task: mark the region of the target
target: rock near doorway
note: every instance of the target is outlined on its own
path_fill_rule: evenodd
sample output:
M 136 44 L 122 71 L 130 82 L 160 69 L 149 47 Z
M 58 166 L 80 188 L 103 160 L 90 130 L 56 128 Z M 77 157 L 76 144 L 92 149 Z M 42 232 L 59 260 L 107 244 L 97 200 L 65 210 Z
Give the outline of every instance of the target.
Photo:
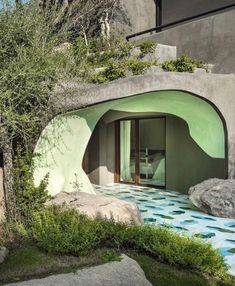
M 45 204 L 48 205 L 59 205 L 68 207 L 76 209 L 80 213 L 84 214 L 91 218 L 95 218 L 112 219 L 117 222 L 138 224 L 142 224 L 142 221 L 138 207 L 135 203 L 129 202 L 122 200 L 117 199 L 102 195 L 98 195 L 90 194 L 83 192 L 73 192 L 69 193 L 65 192 L 60 192 Z
M 235 218 L 235 180 L 226 180 L 214 178 L 206 180 L 201 183 L 194 186 L 189 189 L 189 195 L 190 199 L 195 206 L 204 212 L 219 217 L 231 218 Z

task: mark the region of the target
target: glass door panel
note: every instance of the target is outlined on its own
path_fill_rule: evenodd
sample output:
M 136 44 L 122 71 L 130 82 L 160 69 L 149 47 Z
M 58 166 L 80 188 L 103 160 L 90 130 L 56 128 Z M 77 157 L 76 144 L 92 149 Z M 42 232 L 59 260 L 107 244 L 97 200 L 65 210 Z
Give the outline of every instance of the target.
M 140 119 L 139 122 L 139 166 L 140 180 L 140 184 L 147 185 L 151 185 L 165 187 L 165 118 L 152 118 L 150 119 Z
M 135 121 L 133 120 L 122 120 L 124 121 L 120 121 L 120 181 L 122 182 L 131 183 L 135 183 L 135 175 L 136 173 L 135 166 Z

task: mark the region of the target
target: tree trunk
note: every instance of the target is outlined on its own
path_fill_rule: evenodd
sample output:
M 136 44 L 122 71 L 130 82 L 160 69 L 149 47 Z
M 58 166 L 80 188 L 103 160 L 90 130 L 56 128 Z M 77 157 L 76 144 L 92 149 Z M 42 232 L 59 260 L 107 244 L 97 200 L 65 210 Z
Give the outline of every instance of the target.
M 5 132 L 3 148 L 3 163 L 4 183 L 4 187 L 6 206 L 6 213 L 7 219 L 13 219 L 15 215 L 15 206 L 16 208 L 15 201 L 15 194 L 13 184 L 14 181 L 13 176 L 13 166 L 12 145 L 12 141 L 7 132 Z

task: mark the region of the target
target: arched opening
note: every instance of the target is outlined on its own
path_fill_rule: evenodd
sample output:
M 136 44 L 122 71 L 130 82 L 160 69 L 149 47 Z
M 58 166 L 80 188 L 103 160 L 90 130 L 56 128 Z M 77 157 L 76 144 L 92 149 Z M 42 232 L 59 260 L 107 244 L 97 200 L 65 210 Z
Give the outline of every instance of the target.
M 171 91 L 157 91 L 109 101 L 92 106 L 88 108 L 65 114 L 54 119 L 44 131 L 36 147 L 36 152 L 42 154 L 36 161 L 35 180 L 38 184 L 46 173 L 50 172 L 49 187 L 50 194 L 54 194 L 63 191 L 73 191 L 75 187 L 79 187 L 82 191 L 93 193 L 94 191 L 90 182 L 102 184 L 108 176 L 108 183 L 115 180 L 117 153 L 115 145 L 115 121 L 124 118 L 128 119 L 133 118 L 137 119 L 141 117 L 145 119 L 152 117 L 157 118 L 161 117 L 165 118 L 165 127 L 166 131 L 165 138 L 165 186 L 185 193 L 188 187 L 210 177 L 218 177 L 225 178 L 227 170 L 226 156 L 226 130 L 221 116 L 213 105 L 201 98 L 186 92 L 170 90 Z M 82 167 L 82 162 L 89 140 L 88 153 L 88 178 Z M 148 121 L 144 129 L 148 128 Z M 141 172 L 144 176 L 143 166 Z
M 226 178 L 226 160 L 223 158 L 215 158 L 208 155 L 194 140 L 190 135 L 188 123 L 179 117 L 168 114 L 151 112 L 139 113 L 119 112 L 111 110 L 106 113 L 99 121 L 94 130 L 90 139 L 84 156 L 83 167 L 92 184 L 99 185 L 106 185 L 114 183 L 121 183 L 175 190 L 182 193 L 187 193 L 189 187 L 211 177 Z M 119 130 L 125 123 L 130 125 L 128 130 Z M 127 154 L 127 158 L 122 158 Z

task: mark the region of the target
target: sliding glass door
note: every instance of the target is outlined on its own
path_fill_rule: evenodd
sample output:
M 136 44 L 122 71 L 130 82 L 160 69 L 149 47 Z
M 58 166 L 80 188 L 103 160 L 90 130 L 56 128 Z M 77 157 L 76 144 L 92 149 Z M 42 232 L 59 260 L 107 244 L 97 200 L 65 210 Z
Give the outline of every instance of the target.
M 150 119 L 143 119 L 139 120 L 139 147 L 140 183 L 144 185 L 165 186 L 165 118 L 152 118 Z
M 158 117 L 156 118 L 145 118 L 119 121 L 118 128 L 118 148 L 117 152 L 119 153 L 118 161 L 119 179 L 120 182 L 161 187 L 165 187 L 165 117 Z

